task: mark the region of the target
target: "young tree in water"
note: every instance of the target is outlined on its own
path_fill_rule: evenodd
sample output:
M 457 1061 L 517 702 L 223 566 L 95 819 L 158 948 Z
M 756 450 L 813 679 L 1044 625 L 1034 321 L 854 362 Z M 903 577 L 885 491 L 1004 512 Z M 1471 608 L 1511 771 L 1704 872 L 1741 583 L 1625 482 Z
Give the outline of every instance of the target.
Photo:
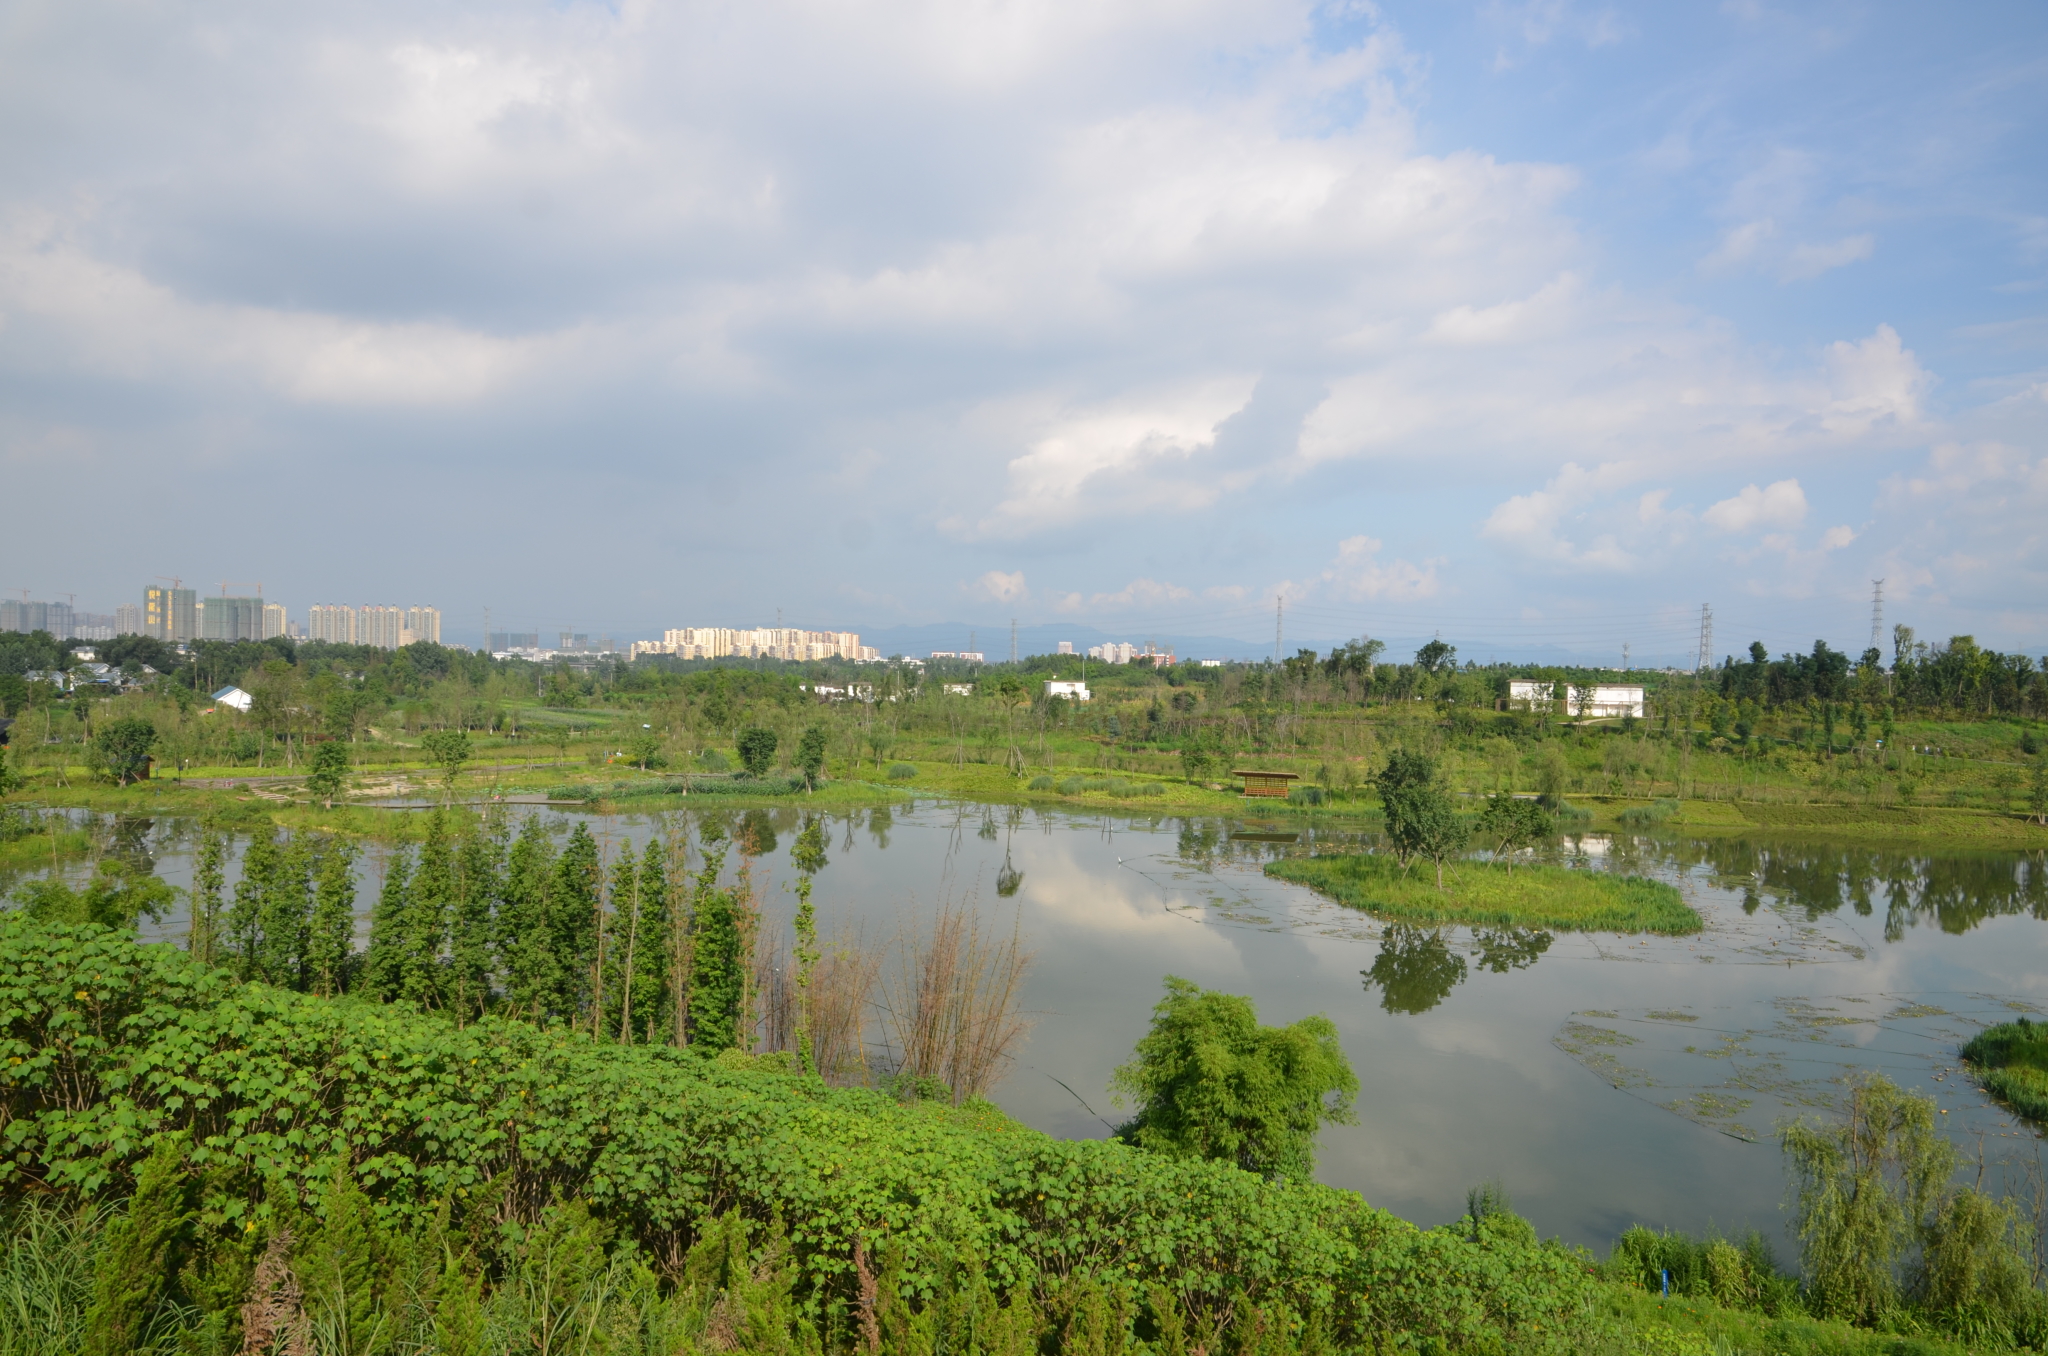
M 189 916 L 188 952 L 203 963 L 214 964 L 219 959 L 221 910 L 225 880 L 225 863 L 228 845 L 225 836 L 210 824 L 202 828 L 195 859 Z
M 1322 1124 L 1352 1124 L 1357 1081 L 1339 1046 L 1335 1025 L 1319 1014 L 1285 1027 L 1260 1026 L 1251 999 L 1208 991 L 1182 978 L 1167 976 L 1165 998 L 1155 1007 L 1151 1029 L 1136 1047 L 1134 1059 L 1113 1074 L 1120 1105 L 1126 1096 L 1136 1104 L 1136 1116 L 1118 1131 L 1118 1137 L 1150 1151 L 1174 1157 L 1220 1160 L 1266 1176 L 1306 1183 L 1313 1177 L 1316 1139 Z
M 800 902 L 794 919 L 797 1001 L 797 1030 L 801 1065 L 806 1073 L 816 1073 L 811 1032 L 809 993 L 819 953 L 814 909 L 811 900 L 814 875 L 827 864 L 822 818 L 812 818 L 800 832 L 792 850 L 792 861 L 799 874 L 796 890 Z
M 717 878 L 724 861 L 725 849 L 706 847 L 703 868 L 697 873 L 693 901 L 692 969 L 689 996 L 690 1044 L 714 1053 L 738 1045 L 740 1012 L 744 988 L 741 928 L 735 891 L 718 888 Z
M 502 819 L 496 819 L 489 828 L 468 821 L 456 847 L 454 894 L 449 917 L 448 963 L 444 987 L 459 1026 L 483 1013 L 491 1000 L 494 959 L 496 915 L 501 893 Z
M 406 949 L 412 932 L 411 913 L 411 866 L 409 849 L 401 847 L 389 858 L 377 903 L 373 906 L 365 967 L 365 981 L 369 992 L 380 1000 L 389 1001 L 398 997 L 403 985 Z
M 572 1024 L 580 1019 L 591 1001 L 597 952 L 599 915 L 602 899 L 602 868 L 599 848 L 587 825 L 579 821 L 557 860 L 548 898 L 548 933 L 557 958 L 553 968 L 554 990 L 547 997 L 547 1010 L 555 1020 Z
M 609 908 L 604 915 L 604 933 L 599 940 L 601 981 L 594 1007 L 593 1030 L 601 1038 L 614 1037 L 621 1043 L 631 1043 L 631 994 L 633 969 L 641 939 L 641 922 L 638 911 L 637 867 L 630 840 L 626 841 L 612 871 L 608 893 Z
M 530 1020 L 540 1021 L 550 995 L 557 990 L 560 959 L 555 952 L 551 928 L 550 896 L 553 888 L 555 860 L 551 839 L 540 817 L 530 817 L 508 853 L 496 939 L 500 967 L 505 976 L 508 1001 L 516 1012 Z
M 241 861 L 241 876 L 237 883 L 227 922 L 226 954 L 232 958 L 232 967 L 237 977 L 245 980 L 260 979 L 259 943 L 261 935 L 263 900 L 276 869 L 279 849 L 274 837 L 267 833 L 258 833 L 250 841 Z
M 306 967 L 311 993 L 332 998 L 346 990 L 353 953 L 355 887 L 352 873 L 357 851 L 353 845 L 340 840 L 330 842 L 320 858 L 307 945 Z
M 631 977 L 626 1002 L 631 1025 L 623 1039 L 630 1041 L 638 1039 L 650 1044 L 665 1043 L 673 1023 L 667 1008 L 669 979 L 668 965 L 671 943 L 668 933 L 670 904 L 664 862 L 664 849 L 658 836 L 650 837 L 641 858 L 635 890 L 635 913 L 639 930 L 628 970 Z

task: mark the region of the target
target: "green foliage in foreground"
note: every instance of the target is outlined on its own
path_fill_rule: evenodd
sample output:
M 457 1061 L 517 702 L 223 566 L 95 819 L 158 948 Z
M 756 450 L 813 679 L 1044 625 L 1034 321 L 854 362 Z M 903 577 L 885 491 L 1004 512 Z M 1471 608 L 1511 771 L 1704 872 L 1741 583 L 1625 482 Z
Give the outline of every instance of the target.
M 1402 921 L 1589 931 L 1644 932 L 1683 935 L 1701 930 L 1702 920 L 1671 885 L 1638 877 L 1544 865 L 1511 866 L 1502 862 L 1465 860 L 1446 868 L 1442 891 L 1425 875 L 1405 869 L 1389 856 L 1368 853 L 1286 858 L 1267 864 L 1266 874 L 1312 887 L 1348 905 Z
M 1998 1025 L 1980 1032 L 1961 1048 L 1960 1054 L 1986 1090 L 2013 1109 L 2018 1114 L 2037 1123 L 2048 1122 L 2048 1023 L 2037 1023 L 2023 1017 L 2014 1022 Z
M 1565 1347 L 1597 1284 L 1576 1254 L 1523 1237 L 1472 1240 L 1460 1229 L 1421 1230 L 1341 1190 L 1269 1180 L 1220 1163 L 1164 1157 L 1114 1143 L 1057 1141 L 1013 1123 L 988 1104 L 899 1103 L 883 1095 L 663 1046 L 598 1045 L 583 1035 L 492 1017 L 464 1026 L 402 1006 L 318 998 L 235 980 L 167 946 L 138 946 L 103 928 L 40 926 L 19 915 L 0 920 L 0 1191 L 84 1198 L 124 1195 L 165 1132 L 189 1134 L 200 1227 L 221 1247 L 320 1205 L 338 1166 L 369 1198 L 375 1226 L 395 1237 L 424 1236 L 438 1218 L 500 1242 L 567 1226 L 545 1209 L 556 1198 L 602 1222 L 604 1258 L 682 1259 L 734 1211 L 760 1228 L 751 1285 L 787 1273 L 786 1320 L 774 1347 L 851 1346 L 855 1329 L 831 1326 L 887 1286 L 902 1324 L 927 1323 L 976 1292 L 1025 1306 L 1030 1325 L 1107 1324 L 1098 1350 L 1120 1350 L 1137 1324 L 1170 1351 L 1407 1345 Z M 590 1253 L 586 1281 L 605 1271 Z
M 1166 1156 L 1224 1161 L 1251 1172 L 1305 1182 L 1313 1177 L 1315 1137 L 1323 1123 L 1353 1124 L 1352 1103 L 1359 1084 L 1339 1046 L 1335 1025 L 1324 1015 L 1311 1016 L 1286 1027 L 1261 1027 L 1250 998 L 1205 991 L 1188 980 L 1168 976 L 1148 1034 L 1137 1045 L 1134 1059 L 1114 1074 L 1119 1094 L 1137 1103 L 1137 1115 L 1118 1132 L 1120 1138 Z

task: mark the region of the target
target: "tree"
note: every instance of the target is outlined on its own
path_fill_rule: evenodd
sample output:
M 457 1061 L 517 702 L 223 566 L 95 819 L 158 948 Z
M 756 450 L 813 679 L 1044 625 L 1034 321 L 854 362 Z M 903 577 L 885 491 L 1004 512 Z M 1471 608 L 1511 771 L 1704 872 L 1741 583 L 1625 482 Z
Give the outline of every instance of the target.
M 1899 1264 L 1932 1220 L 1957 1163 L 1956 1149 L 1937 1128 L 1934 1099 L 1902 1090 L 1881 1074 L 1869 1073 L 1851 1084 L 1846 1120 L 1837 1126 L 1802 1120 L 1782 1130 L 1781 1143 L 1797 1183 L 1796 1210 L 1808 1304 L 1817 1315 L 1869 1323 L 1897 1306 Z
M 99 764 L 122 786 L 143 779 L 148 775 L 151 751 L 157 743 L 158 733 L 154 725 L 146 720 L 131 718 L 115 721 L 102 727 L 92 736 L 92 749 Z
M 821 776 L 826 757 L 829 735 L 822 724 L 812 724 L 805 729 L 800 738 L 794 761 L 795 766 L 804 777 L 807 789 L 815 790 Z
M 719 889 L 716 883 L 726 853 L 706 848 L 703 868 L 696 875 L 693 905 L 692 969 L 688 999 L 690 1044 L 713 1053 L 736 1046 L 739 1039 L 743 952 L 737 901 L 732 891 Z
M 1438 888 L 1442 888 L 1443 861 L 1463 848 L 1468 832 L 1450 796 L 1437 783 L 1437 771 L 1433 760 L 1420 753 L 1397 749 L 1374 781 L 1383 801 L 1386 831 L 1404 868 L 1414 856 L 1426 857 L 1435 863 Z
M 380 1000 L 389 1001 L 399 996 L 403 980 L 405 950 L 411 931 L 411 878 L 409 849 L 399 848 L 388 862 L 378 899 L 372 910 L 370 932 L 365 963 L 365 978 L 370 992 Z
M 1549 834 L 1553 826 L 1553 819 L 1537 802 L 1517 798 L 1507 793 L 1497 793 L 1487 798 L 1478 825 L 1480 832 L 1495 837 L 1497 855 L 1508 860 L 1512 871 L 1512 854 Z
M 644 730 L 629 741 L 629 756 L 632 762 L 643 771 L 663 766 L 666 760 L 661 757 L 662 739 L 650 730 Z
M 638 1036 L 651 1045 L 663 1040 L 672 1022 L 668 1012 L 669 905 L 663 847 L 658 836 L 650 836 L 642 855 L 636 887 L 636 906 L 640 935 L 630 968 L 629 1010 L 633 1029 L 626 1039 Z
M 470 757 L 470 743 L 467 731 L 458 729 L 430 731 L 422 736 L 422 745 L 430 759 L 442 767 L 446 786 L 452 788 L 463 765 Z
M 503 820 L 493 819 L 489 832 L 472 823 L 462 835 L 456 853 L 455 893 L 449 920 L 447 991 L 458 1025 L 483 1013 L 491 998 L 495 942 L 495 918 L 502 892 Z
M 1220 1160 L 1265 1176 L 1305 1182 L 1313 1176 L 1316 1138 L 1322 1124 L 1352 1124 L 1357 1081 L 1339 1046 L 1335 1025 L 1319 1014 L 1285 1027 L 1260 1026 L 1251 999 L 1208 991 L 1182 978 L 1168 976 L 1148 1034 L 1139 1042 L 1132 1059 L 1112 1076 L 1120 1105 L 1127 1096 L 1135 1103 L 1136 1116 L 1118 1131 L 1119 1137 L 1144 1149 L 1170 1157 Z
M 25 779 L 11 766 L 8 749 L 4 745 L 0 745 L 0 798 L 8 795 L 21 788 Z
M 1415 667 L 1432 675 L 1455 668 L 1455 647 L 1437 639 L 1433 639 L 1417 651 L 1414 658 Z
M 352 872 L 357 851 L 353 845 L 337 838 L 327 844 L 317 867 L 314 903 L 308 930 L 306 969 L 310 991 L 317 995 L 329 997 L 341 994 L 348 986 L 350 964 L 353 959 L 355 885 Z
M 174 888 L 145 870 L 133 868 L 115 858 L 105 858 L 83 891 L 73 891 L 61 879 L 47 878 L 30 881 L 16 891 L 14 897 L 28 917 L 44 923 L 92 924 L 122 932 L 134 928 L 143 916 L 158 921 L 178 894 Z
M 92 1291 L 85 1318 L 84 1356 L 123 1356 L 145 1349 L 145 1328 L 156 1315 L 179 1269 L 187 1240 L 187 1227 L 195 1217 L 195 1183 L 185 1164 L 188 1145 L 186 1134 L 163 1135 L 137 1173 L 136 1186 L 125 1213 L 109 1225 L 94 1264 Z
M 189 915 L 187 952 L 207 964 L 216 963 L 219 947 L 219 931 L 222 899 L 225 880 L 224 867 L 227 851 L 227 840 L 216 828 L 210 824 L 203 826 L 195 858 Z
M 318 745 L 314 751 L 307 783 L 309 791 L 322 799 L 327 808 L 332 808 L 335 797 L 344 791 L 350 766 L 347 746 L 339 742 L 329 741 Z
M 2048 754 L 2038 758 L 2033 767 L 2029 799 L 2029 810 L 2037 823 L 2048 826 Z
M 822 819 L 812 818 L 800 832 L 792 849 L 792 862 L 799 874 L 796 892 L 800 902 L 794 918 L 797 1001 L 797 1027 L 800 1062 L 805 1072 L 816 1074 L 811 1032 L 809 991 L 819 954 L 814 910 L 811 900 L 814 875 L 827 864 Z
M 736 750 L 746 774 L 757 779 L 766 775 L 772 763 L 778 744 L 778 738 L 774 730 L 755 726 L 741 730 L 736 741 Z
M 602 901 L 602 861 L 598 845 L 586 824 L 579 821 L 556 861 L 547 904 L 549 939 L 555 953 L 552 992 L 546 995 L 548 1012 L 562 1023 L 575 1023 L 590 999 L 597 958 L 599 913 Z

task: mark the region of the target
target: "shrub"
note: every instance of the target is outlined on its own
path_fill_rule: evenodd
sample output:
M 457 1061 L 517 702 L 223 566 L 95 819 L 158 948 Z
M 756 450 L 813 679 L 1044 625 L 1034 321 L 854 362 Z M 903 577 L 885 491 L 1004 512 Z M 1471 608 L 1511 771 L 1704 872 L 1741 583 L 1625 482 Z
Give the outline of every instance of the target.
M 1066 796 L 1071 796 L 1079 794 L 1085 789 L 1086 783 L 1084 779 L 1078 776 L 1070 776 L 1059 781 L 1056 788 L 1059 794 Z
M 15 916 L 0 920 L 0 990 L 13 996 L 0 1022 L 0 1106 L 10 1138 L 0 1191 L 122 1195 L 164 1132 L 188 1131 L 209 1229 L 227 1241 L 360 1191 L 371 1202 L 369 1237 L 441 1239 L 465 1267 L 465 1247 L 492 1249 L 515 1302 L 521 1256 L 560 1229 L 582 1240 L 574 1275 L 589 1280 L 634 1257 L 686 1258 L 681 1285 L 715 1265 L 695 1250 L 741 1217 L 775 1224 L 740 1238 L 741 1271 L 784 1295 L 772 1326 L 731 1344 L 746 1350 L 814 1349 L 795 1325 L 894 1312 L 900 1324 L 936 1324 L 975 1287 L 1058 1322 L 1110 1323 L 1099 1350 L 1120 1349 L 1139 1313 L 1212 1350 L 1242 1350 L 1253 1326 L 1275 1333 L 1320 1332 L 1332 1348 L 1500 1349 L 1560 1335 L 1587 1310 L 1593 1284 L 1570 1253 L 1503 1236 L 1474 1246 L 1456 1229 L 1421 1231 L 1344 1190 L 1265 1179 L 1222 1163 L 1168 1157 L 1113 1143 L 1057 1140 L 1015 1124 L 987 1103 L 911 1102 L 663 1046 L 597 1044 L 585 1033 L 488 1016 L 465 1025 L 403 1006 L 318 998 L 236 981 L 167 946 L 138 946 L 96 927 L 40 927 Z M 463 1281 L 447 1322 L 469 1323 L 479 1290 Z M 908 1327 L 889 1337 L 887 1351 L 910 1350 Z
M 1324 788 L 1312 785 L 1297 785 L 1289 789 L 1287 799 L 1289 804 L 1307 806 L 1320 806 L 1325 803 L 1326 795 Z
M 913 779 L 917 774 L 918 770 L 912 763 L 897 763 L 890 767 L 888 775 L 891 780 L 906 780 Z
M 742 765 L 748 775 L 757 778 L 764 777 L 773 761 L 779 742 L 775 731 L 756 726 L 743 729 L 737 738 L 736 749 Z
M 1646 827 L 1662 823 L 1678 812 L 1681 804 L 1673 800 L 1659 800 L 1648 806 L 1632 806 L 1622 811 L 1618 818 L 1621 824 L 1637 827 Z M 1590 814 L 1572 809 L 1571 814 L 1573 818 L 1590 818 Z
M 1028 785 L 1028 789 L 1032 791 L 1045 791 L 1054 788 L 1054 780 L 1050 775 L 1040 774 L 1032 778 Z

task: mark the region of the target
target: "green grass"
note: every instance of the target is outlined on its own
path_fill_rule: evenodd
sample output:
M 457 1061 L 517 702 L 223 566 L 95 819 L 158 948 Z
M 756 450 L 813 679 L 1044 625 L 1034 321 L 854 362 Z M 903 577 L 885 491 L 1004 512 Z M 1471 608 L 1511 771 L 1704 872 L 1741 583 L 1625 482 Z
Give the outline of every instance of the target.
M 1961 1048 L 1960 1055 L 1987 1091 L 2019 1115 L 2038 1123 L 2048 1123 L 2048 1024 L 2022 1018 L 1981 1031 Z
M 1405 872 L 1391 856 L 1377 853 L 1285 858 L 1265 866 L 1267 875 L 1309 886 L 1352 907 L 1402 921 L 1528 927 L 1572 931 L 1652 932 L 1678 936 L 1700 931 L 1703 921 L 1671 885 L 1640 878 L 1547 865 L 1506 866 L 1498 863 L 1467 860 L 1445 865 L 1443 890 L 1436 888 L 1434 866 L 1418 861 Z

